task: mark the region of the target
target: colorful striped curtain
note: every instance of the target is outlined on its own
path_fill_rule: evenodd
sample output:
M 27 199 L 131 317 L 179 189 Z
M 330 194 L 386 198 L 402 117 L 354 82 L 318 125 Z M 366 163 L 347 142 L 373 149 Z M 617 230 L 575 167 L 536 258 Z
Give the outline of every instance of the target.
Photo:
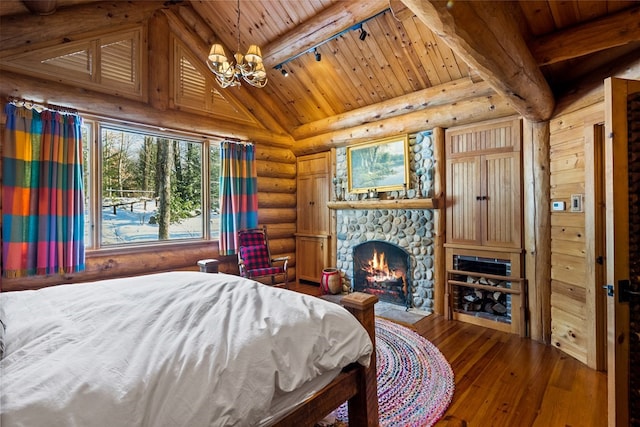
M 81 120 L 79 116 L 46 110 L 42 112 L 8 103 L 5 109 L 7 119 L 3 146 L 2 171 L 2 223 L 3 277 L 18 277 L 30 275 L 62 274 L 85 270 L 83 177 L 82 156 Z
M 258 223 L 257 174 L 255 159 L 255 146 L 251 144 L 238 143 L 224 140 L 221 144 L 220 193 L 220 230 L 219 251 L 221 255 L 232 255 L 236 253 L 237 243 L 237 231 L 241 229 L 257 227 Z

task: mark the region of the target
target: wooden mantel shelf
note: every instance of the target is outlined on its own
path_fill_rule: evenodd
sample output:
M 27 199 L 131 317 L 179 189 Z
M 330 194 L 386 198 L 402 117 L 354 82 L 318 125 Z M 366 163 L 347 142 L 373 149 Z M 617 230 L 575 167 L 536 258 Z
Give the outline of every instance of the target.
M 339 210 L 354 209 L 439 209 L 439 199 L 435 198 L 414 198 L 412 199 L 375 200 L 334 201 L 328 201 L 327 206 L 331 209 Z

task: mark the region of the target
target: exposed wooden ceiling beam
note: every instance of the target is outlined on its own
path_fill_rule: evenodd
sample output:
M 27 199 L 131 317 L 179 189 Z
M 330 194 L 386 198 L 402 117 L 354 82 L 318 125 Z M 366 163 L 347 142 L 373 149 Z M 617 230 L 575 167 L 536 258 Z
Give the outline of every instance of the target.
M 412 18 L 415 14 L 400 0 L 389 0 L 389 6 L 394 16 L 397 20 L 402 21 Z
M 445 42 L 461 58 L 471 67 L 475 69 L 498 93 L 506 97 L 517 111 L 524 117 L 532 121 L 544 121 L 550 118 L 554 108 L 554 98 L 551 90 L 526 44 L 517 25 L 518 20 L 514 18 L 514 12 L 507 7 L 518 7 L 505 2 L 485 2 L 459 1 L 448 7 L 449 1 L 401 0 L 405 5 L 411 9 L 420 20 Z
M 356 109 L 351 111 L 299 126 L 290 133 L 297 140 L 325 133 L 357 126 L 378 121 L 382 118 L 387 119 L 445 104 L 455 104 L 465 99 L 484 97 L 495 94 L 494 90 L 484 81 L 476 83 L 467 78 L 462 78 L 449 83 L 414 92 L 388 100 Z
M 609 48 L 623 45 L 640 40 L 640 6 L 624 10 L 617 13 L 594 20 L 581 25 L 540 37 L 529 43 L 529 49 L 539 65 L 546 65 L 582 56 Z
M 38 102 L 46 102 L 65 107 L 73 108 L 82 113 L 96 115 L 96 110 L 102 116 L 125 123 L 147 125 L 154 128 L 161 126 L 182 131 L 225 138 L 233 138 L 286 148 L 291 146 L 292 140 L 289 136 L 228 121 L 208 118 L 177 110 L 167 111 L 158 110 L 145 103 L 75 87 L 47 80 L 34 78 L 3 70 L 0 82 L 0 93 L 9 96 L 21 97 Z
M 61 8 L 54 14 L 47 16 L 42 16 L 29 14 L 1 17 L 0 26 L 11 29 L 11 31 L 2 31 L 0 42 L 3 51 L 7 52 L 12 49 L 27 49 L 41 42 L 67 42 L 75 34 L 80 34 L 103 28 L 112 28 L 120 25 L 145 22 L 155 10 L 165 7 L 162 1 L 140 1 L 112 2 L 108 1 L 85 4 L 66 8 Z
M 388 0 L 370 0 L 366 1 L 337 2 L 325 9 L 321 12 L 262 48 L 263 60 L 267 67 L 272 67 L 296 55 L 304 52 L 321 42 L 351 27 L 356 24 L 389 8 Z
M 30 12 L 40 15 L 49 15 L 55 12 L 57 7 L 57 0 L 22 0 L 23 4 L 28 8 Z
M 440 105 L 395 117 L 382 119 L 375 122 L 330 132 L 297 141 L 291 148 L 296 156 L 324 151 L 330 148 L 345 146 L 350 144 L 368 141 L 375 138 L 382 138 L 407 133 L 412 133 L 436 127 L 448 127 L 478 122 L 512 115 L 516 113 L 509 101 L 500 95 L 473 98 L 453 104 Z

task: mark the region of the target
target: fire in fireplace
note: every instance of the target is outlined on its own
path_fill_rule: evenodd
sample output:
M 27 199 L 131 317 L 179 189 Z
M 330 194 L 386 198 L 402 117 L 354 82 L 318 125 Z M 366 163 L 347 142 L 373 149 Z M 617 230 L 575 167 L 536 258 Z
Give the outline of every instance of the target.
M 391 243 L 383 241 L 368 241 L 353 247 L 354 273 L 353 290 L 377 295 L 381 300 L 405 306 L 408 310 L 410 302 L 410 280 L 410 262 L 409 255 L 404 249 Z

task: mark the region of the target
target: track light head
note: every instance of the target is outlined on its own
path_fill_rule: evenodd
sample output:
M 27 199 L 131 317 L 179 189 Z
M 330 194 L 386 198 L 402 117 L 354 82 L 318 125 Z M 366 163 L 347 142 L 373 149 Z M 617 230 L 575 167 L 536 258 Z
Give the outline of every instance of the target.
M 321 60 L 321 53 L 316 50 L 318 49 L 314 49 L 315 56 L 315 60 L 318 62 L 322 61 Z
M 282 75 L 285 77 L 289 76 L 288 75 L 288 71 L 287 73 L 286 69 L 282 68 L 281 71 Z
M 364 41 L 366 38 L 368 34 L 361 26 L 361 32 L 359 36 L 359 39 L 362 41 Z

